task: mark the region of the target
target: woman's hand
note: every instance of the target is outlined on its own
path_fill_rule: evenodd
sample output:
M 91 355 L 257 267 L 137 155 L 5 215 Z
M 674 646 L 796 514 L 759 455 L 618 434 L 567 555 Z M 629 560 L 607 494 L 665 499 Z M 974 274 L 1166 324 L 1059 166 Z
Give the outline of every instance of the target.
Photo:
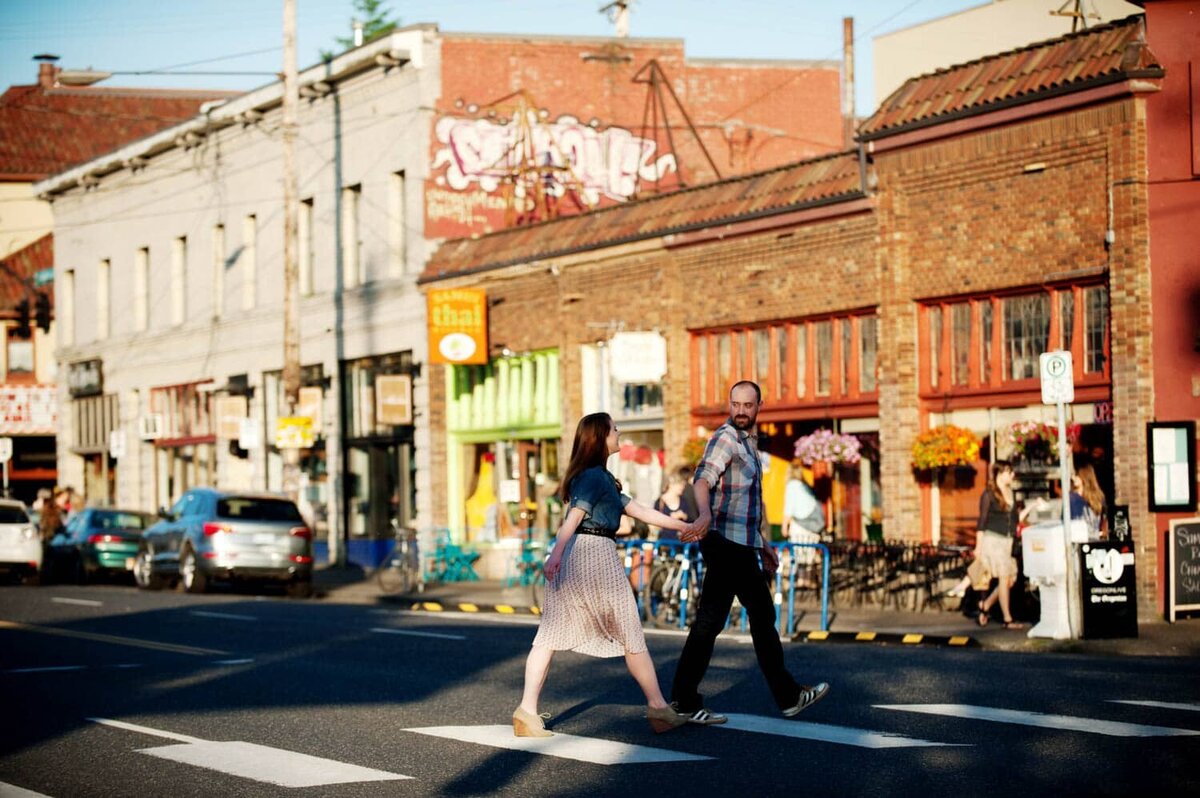
M 547 581 L 553 581 L 559 572 L 561 565 L 561 556 L 557 546 L 555 550 L 547 559 L 543 568 Z

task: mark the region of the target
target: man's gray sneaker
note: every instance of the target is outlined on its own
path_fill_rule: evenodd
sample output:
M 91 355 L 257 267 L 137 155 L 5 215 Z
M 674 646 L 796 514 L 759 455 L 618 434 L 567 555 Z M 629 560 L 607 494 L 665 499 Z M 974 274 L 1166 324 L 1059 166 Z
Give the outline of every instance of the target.
M 822 699 L 830 691 L 830 684 L 823 682 L 809 688 L 803 688 L 796 704 L 791 707 L 781 710 L 784 716 L 789 718 L 794 717 L 804 710 Z
M 688 713 L 680 711 L 675 703 L 671 704 L 678 714 L 687 715 L 689 724 L 702 725 L 717 725 L 726 723 L 728 719 L 725 715 L 714 713 L 705 708 L 702 708 L 692 713 Z

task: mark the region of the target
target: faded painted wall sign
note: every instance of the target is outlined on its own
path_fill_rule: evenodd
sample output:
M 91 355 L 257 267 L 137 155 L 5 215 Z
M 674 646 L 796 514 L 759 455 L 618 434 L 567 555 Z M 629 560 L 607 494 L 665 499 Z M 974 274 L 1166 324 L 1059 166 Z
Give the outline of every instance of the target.
M 427 234 L 433 237 L 457 236 L 504 226 L 505 201 L 500 192 L 503 179 L 521 161 L 516 142 L 521 134 L 514 123 L 498 124 L 488 119 L 444 116 L 435 123 L 436 149 L 431 167 L 435 175 L 427 191 L 426 216 Z M 618 127 L 596 129 L 567 114 L 550 123 L 531 117 L 529 125 L 536 163 L 549 166 L 568 167 L 579 186 L 580 199 L 589 206 L 628 200 L 634 193 L 639 181 L 651 184 L 678 170 L 674 154 L 656 155 L 657 145 L 653 140 L 635 136 L 631 131 Z M 547 187 L 554 196 L 563 196 L 567 189 L 559 182 Z

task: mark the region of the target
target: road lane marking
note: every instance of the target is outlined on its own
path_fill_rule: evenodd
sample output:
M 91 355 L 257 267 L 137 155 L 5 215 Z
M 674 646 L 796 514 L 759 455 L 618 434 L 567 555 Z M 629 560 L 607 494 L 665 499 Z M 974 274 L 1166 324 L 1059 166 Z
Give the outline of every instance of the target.
M 88 721 L 107 726 L 173 740 L 184 743 L 199 743 L 208 742 L 203 739 L 180 734 L 116 720 L 103 718 L 87 718 Z
M 95 607 L 99 607 L 103 606 L 103 602 L 99 601 L 62 597 L 52 597 L 50 602 L 62 604 L 84 606 Z
M 78 665 L 71 665 L 69 666 L 50 666 L 10 669 L 6 673 L 30 673 L 53 672 L 84 670 L 88 666 Z
M 0 782 L 0 798 L 49 798 L 48 796 L 18 786 L 3 782 Z
M 480 726 L 454 726 L 411 728 L 403 730 L 420 734 L 503 749 L 516 750 L 603 765 L 614 765 L 708 760 L 713 758 L 663 749 L 558 733 L 546 738 L 514 737 L 512 725 L 484 725 Z
M 1123 704 L 1190 711 L 1200 711 L 1200 704 L 1177 703 L 1148 700 L 1110 700 L 1110 702 Z
M 345 783 L 409 779 L 413 777 L 242 741 L 211 741 L 144 726 L 103 718 L 89 718 L 90 721 L 126 730 L 174 740 L 182 744 L 137 750 L 142 753 L 168 760 L 192 765 L 264 783 L 293 788 L 321 786 Z
M 405 635 L 455 640 L 467 640 L 466 636 L 440 633 L 425 632 L 377 627 L 371 629 L 370 632 L 389 634 Z
M 902 735 L 831 725 L 810 723 L 780 718 L 772 718 L 745 714 L 729 713 L 727 724 L 718 724 L 715 728 L 752 732 L 875 749 L 921 747 L 949 747 L 957 745 L 913 738 Z
M 230 659 L 213 661 L 215 665 L 236 665 L 249 664 L 254 662 L 254 658 L 242 658 L 238 659 Z
M 193 610 L 188 613 L 194 616 L 222 619 L 246 621 L 257 621 L 258 619 L 254 616 L 243 615 L 239 614 L 197 610 Z
M 1200 731 L 1178 728 L 1135 724 L 1087 718 L 956 704 L 904 704 L 900 705 L 873 705 L 877 708 L 1014 724 L 1071 731 L 1076 731 L 1122 737 L 1198 736 Z
M 40 626 L 5 620 L 0 620 L 0 629 L 7 629 L 107 643 L 198 656 L 228 656 L 230 652 L 220 650 L 151 641 L 118 636 L 45 626 Z

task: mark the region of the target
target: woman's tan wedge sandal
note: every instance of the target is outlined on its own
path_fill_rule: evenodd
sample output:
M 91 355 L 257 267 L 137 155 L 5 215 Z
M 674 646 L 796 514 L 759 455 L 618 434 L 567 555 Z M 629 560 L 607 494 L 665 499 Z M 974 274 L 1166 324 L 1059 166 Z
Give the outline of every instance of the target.
M 544 720 L 550 717 L 549 713 L 538 715 L 531 714 L 518 707 L 511 718 L 515 737 L 550 737 L 554 734 L 544 728 Z

